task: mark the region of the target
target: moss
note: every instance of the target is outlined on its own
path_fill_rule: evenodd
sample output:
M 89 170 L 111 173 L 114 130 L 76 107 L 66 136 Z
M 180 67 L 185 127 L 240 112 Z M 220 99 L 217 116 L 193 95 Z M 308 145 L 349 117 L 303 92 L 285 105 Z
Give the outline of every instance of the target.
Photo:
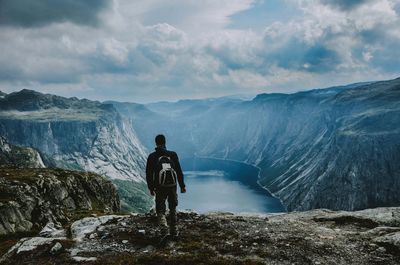
M 370 219 L 360 217 L 352 216 L 348 216 L 344 215 L 344 216 L 331 217 L 327 218 L 314 218 L 314 221 L 319 222 L 327 222 L 331 221 L 335 222 L 336 225 L 353 225 L 370 229 L 371 229 L 376 227 L 380 225 L 376 222 Z
M 4 169 L 0 169 L 0 176 L 10 180 L 19 181 L 25 183 L 31 183 L 35 182 L 38 178 L 38 175 L 35 169 L 13 169 L 8 168 Z
M 70 253 L 65 250 L 72 247 L 76 243 L 72 240 L 67 240 L 56 240 L 51 244 L 43 245 L 36 248 L 34 252 L 22 252 L 18 255 L 13 257 L 13 258 L 6 261 L 1 264 L 8 264 L 13 265 L 17 264 L 20 265 L 24 264 L 28 265 L 35 264 L 47 265 L 62 264 L 76 264 L 70 257 Z M 63 246 L 63 250 L 56 254 L 50 254 L 50 250 L 57 241 Z
M 0 202 L 7 202 L 15 199 L 15 194 L 13 194 L 3 190 L 0 190 Z
M 201 265 L 205 264 L 218 265 L 248 265 L 265 264 L 261 262 L 249 259 L 240 259 L 233 257 L 225 257 L 216 255 L 211 252 L 207 253 L 195 254 L 191 253 L 171 254 L 160 252 L 153 252 L 155 253 L 140 254 L 136 254 L 122 253 L 116 256 L 104 256 L 93 264 L 108 264 L 112 265 L 121 264 L 134 265 L 138 264 L 155 265 L 194 265 L 192 264 Z
M 0 257 L 6 253 L 10 248 L 22 238 L 27 237 L 32 237 L 38 234 L 39 232 L 39 230 L 38 229 L 34 229 L 28 232 L 19 232 L 11 234 L 5 235 L 1 235 L 0 238 Z

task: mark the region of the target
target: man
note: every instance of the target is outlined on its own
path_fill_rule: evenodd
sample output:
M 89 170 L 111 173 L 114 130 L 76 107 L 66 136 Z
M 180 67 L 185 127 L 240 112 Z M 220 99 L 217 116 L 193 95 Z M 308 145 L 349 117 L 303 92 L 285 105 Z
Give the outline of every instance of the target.
M 147 160 L 146 171 L 146 178 L 149 191 L 153 197 L 155 194 L 156 207 L 156 211 L 162 237 L 166 236 L 169 234 L 175 237 L 178 236 L 176 208 L 178 204 L 177 189 L 177 181 L 180 187 L 181 193 L 186 193 L 183 175 L 177 154 L 174 152 L 166 149 L 166 140 L 164 135 L 157 135 L 155 138 L 156 147 L 154 152 L 150 154 Z M 167 220 L 165 214 L 166 208 L 165 201 L 168 200 L 170 225 L 170 228 L 168 232 Z

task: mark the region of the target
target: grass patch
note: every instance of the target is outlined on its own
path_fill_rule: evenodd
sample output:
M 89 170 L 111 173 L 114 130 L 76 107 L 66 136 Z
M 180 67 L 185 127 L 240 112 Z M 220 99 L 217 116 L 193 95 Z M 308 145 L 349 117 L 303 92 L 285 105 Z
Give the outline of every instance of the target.
M 144 213 L 149 211 L 153 205 L 153 198 L 149 195 L 146 183 L 142 182 L 134 182 L 132 181 L 116 179 L 112 181 L 115 185 L 119 194 L 121 202 L 121 211 L 125 213 L 131 212 Z
M 185 253 L 172 255 L 170 254 L 159 252 L 148 254 L 136 254 L 122 253 L 118 256 L 106 257 L 93 263 L 96 264 L 123 264 L 134 265 L 138 264 L 155 265 L 194 265 L 192 264 L 201 265 L 205 264 L 218 265 L 245 265 L 264 264 L 264 263 L 257 261 L 249 259 L 240 259 L 233 257 L 224 257 L 216 255 L 212 252 L 208 253 L 197 254 Z

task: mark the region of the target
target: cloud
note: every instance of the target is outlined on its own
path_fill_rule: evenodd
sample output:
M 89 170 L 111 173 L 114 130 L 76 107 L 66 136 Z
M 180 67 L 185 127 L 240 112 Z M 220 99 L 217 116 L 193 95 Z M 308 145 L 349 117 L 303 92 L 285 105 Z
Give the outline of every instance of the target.
M 322 0 L 322 3 L 326 4 L 339 8 L 343 10 L 350 10 L 366 3 L 370 1 L 371 0 Z
M 51 23 L 68 21 L 74 23 L 93 26 L 99 23 L 98 13 L 103 9 L 107 7 L 109 2 L 108 0 L 87 0 L 83 1 L 79 0 L 60 0 L 56 1 L 52 0 L 0 0 L 0 25 L 4 25 L 26 27 L 33 27 L 44 26 Z
M 191 0 L 183 1 L 173 0 L 169 1 L 153 0 L 144 1 L 124 0 L 115 0 L 93 7 L 94 1 L 81 1 L 92 7 L 90 22 L 82 22 L 70 16 L 62 15 L 54 19 L 45 19 L 26 26 L 21 22 L 13 22 L 12 26 L 0 27 L 0 66 L 0 87 L 7 92 L 25 87 L 50 92 L 52 88 L 67 96 L 83 96 L 95 99 L 115 99 L 137 101 L 151 101 L 167 99 L 208 97 L 239 93 L 255 93 L 269 91 L 288 92 L 306 88 L 320 87 L 367 80 L 393 77 L 400 72 L 400 67 L 396 60 L 400 55 L 397 48 L 400 44 L 400 24 L 398 10 L 399 0 L 383 0 L 375 2 L 354 2 L 345 8 L 340 6 L 343 1 L 311 0 L 286 0 L 285 4 L 297 9 L 299 13 L 291 19 L 264 25 L 264 31 L 231 27 L 233 15 L 244 11 L 251 13 L 253 8 L 257 8 L 257 1 L 243 0 L 199 1 Z M 48 8 L 55 8 L 53 4 L 48 3 Z

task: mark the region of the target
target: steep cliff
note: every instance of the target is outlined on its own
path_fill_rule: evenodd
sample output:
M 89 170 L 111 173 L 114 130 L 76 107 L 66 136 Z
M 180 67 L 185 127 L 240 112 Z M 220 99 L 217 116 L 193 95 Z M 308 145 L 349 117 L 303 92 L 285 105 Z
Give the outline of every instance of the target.
M 320 89 L 290 94 L 261 94 L 249 101 L 222 99 L 194 100 L 179 101 L 175 103 L 159 103 L 146 105 L 140 108 L 136 105 L 124 113 L 133 119 L 140 139 L 144 144 L 150 145 L 146 133 L 151 135 L 161 128 L 169 140 L 169 145 L 181 154 L 188 156 L 197 155 L 240 160 L 261 167 L 261 184 L 280 197 L 289 210 L 303 210 L 323 207 L 333 209 L 354 210 L 382 206 L 395 206 L 400 204 L 400 133 L 398 126 L 400 119 L 400 78 L 390 81 L 356 84 L 348 86 Z M 128 105 L 114 103 L 118 109 L 126 109 Z
M 9 94 L 0 100 L 0 134 L 4 136 L 12 143 L 35 148 L 58 161 L 60 166 L 75 166 L 102 174 L 114 179 L 120 179 L 142 181 L 145 155 L 142 147 L 135 135 L 131 124 L 123 120 L 111 105 L 102 104 L 98 102 L 73 98 L 69 99 L 53 95 L 43 94 L 29 90 L 22 90 L 18 92 Z
M 35 148 L 43 155 L 45 161 L 50 158 L 52 166 L 70 169 L 81 169 L 87 171 L 92 171 L 105 176 L 116 181 L 118 188 L 135 187 L 122 197 L 125 208 L 132 210 L 143 210 L 148 208 L 151 203 L 148 195 L 144 191 L 145 187 L 144 178 L 145 154 L 144 149 L 137 138 L 131 123 L 120 116 L 113 106 L 83 99 L 58 97 L 54 95 L 44 94 L 29 90 L 21 90 L 21 91 L 9 94 L 0 99 L 0 135 L 5 136 L 11 143 Z

